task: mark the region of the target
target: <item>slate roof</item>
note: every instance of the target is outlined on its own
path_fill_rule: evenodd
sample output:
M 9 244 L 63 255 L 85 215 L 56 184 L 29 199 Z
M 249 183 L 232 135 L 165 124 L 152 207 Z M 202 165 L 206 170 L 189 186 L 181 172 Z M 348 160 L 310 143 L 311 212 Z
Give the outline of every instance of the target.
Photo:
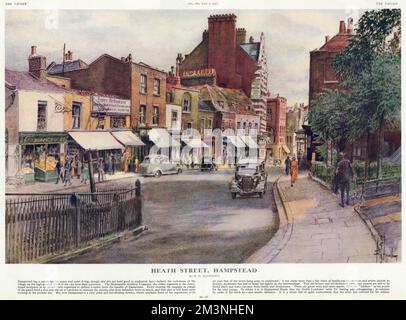
M 78 60 L 68 61 L 67 60 L 64 64 L 64 72 L 74 71 L 76 70 L 83 69 L 83 66 L 87 66 L 88 65 L 81 60 L 79 58 Z M 62 72 L 62 63 L 58 64 L 54 62 L 49 65 L 47 70 L 48 74 L 61 74 Z
M 32 75 L 28 72 L 12 71 L 14 70 L 5 69 L 5 80 L 6 84 L 13 86 L 18 90 L 26 90 L 39 91 L 56 92 L 61 93 L 66 92 L 66 88 L 65 90 L 49 81 L 41 81 L 37 78 Z
M 260 44 L 259 42 L 255 42 L 253 43 L 244 43 L 239 46 L 253 59 L 253 60 L 258 61 L 259 55 Z
M 204 111 L 215 112 L 216 110 L 216 109 L 213 104 L 211 100 L 199 100 L 199 104 L 198 102 L 199 107 L 199 111 Z

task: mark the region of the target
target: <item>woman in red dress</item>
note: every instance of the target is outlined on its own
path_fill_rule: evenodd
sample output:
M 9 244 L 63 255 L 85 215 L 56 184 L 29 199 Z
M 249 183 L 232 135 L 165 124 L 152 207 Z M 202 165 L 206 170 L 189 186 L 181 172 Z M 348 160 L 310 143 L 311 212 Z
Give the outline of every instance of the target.
M 295 156 L 293 156 L 290 166 L 291 184 L 291 186 L 292 188 L 297 179 L 298 165 L 297 161 Z

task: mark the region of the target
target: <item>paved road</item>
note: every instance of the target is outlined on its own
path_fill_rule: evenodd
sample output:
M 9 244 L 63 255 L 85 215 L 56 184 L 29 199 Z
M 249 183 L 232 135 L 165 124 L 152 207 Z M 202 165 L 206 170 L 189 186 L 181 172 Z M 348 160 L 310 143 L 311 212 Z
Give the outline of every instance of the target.
M 195 172 L 189 172 L 176 176 L 164 176 L 160 178 L 144 178 L 142 184 L 143 204 L 143 223 L 150 229 L 138 239 L 130 238 L 106 247 L 95 250 L 90 253 L 71 259 L 67 263 L 238 263 L 243 261 L 255 251 L 268 242 L 276 230 L 278 219 L 272 209 L 271 187 L 262 199 L 256 197 L 232 199 L 228 189 L 228 184 L 232 177 L 232 171 L 220 171 L 214 174 Z M 132 179 L 113 182 L 120 185 L 132 183 Z

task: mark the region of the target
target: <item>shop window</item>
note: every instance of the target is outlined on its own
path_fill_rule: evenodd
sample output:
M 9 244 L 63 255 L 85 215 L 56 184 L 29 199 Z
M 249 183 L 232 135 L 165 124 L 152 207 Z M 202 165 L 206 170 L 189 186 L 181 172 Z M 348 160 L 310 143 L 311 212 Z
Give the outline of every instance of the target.
M 139 119 L 140 124 L 145 124 L 146 122 L 146 107 L 145 105 L 141 105 L 140 108 L 140 121 Z
M 140 92 L 144 94 L 148 93 L 147 92 L 147 76 L 145 75 L 141 75 L 140 78 Z
M 38 105 L 37 122 L 37 130 L 46 130 L 46 118 L 47 106 L 47 102 L 45 101 L 38 101 Z
M 154 125 L 158 125 L 159 123 L 159 108 L 158 106 L 154 106 L 153 109 L 153 115 L 152 124 Z
M 81 103 L 77 102 L 73 102 L 72 105 L 72 120 L 73 124 L 72 128 L 75 129 L 79 129 L 80 127 L 80 119 L 81 107 Z
M 111 117 L 111 127 L 114 128 L 125 128 L 126 126 L 126 117 L 124 116 L 113 116 L 115 117 Z
M 160 80 L 158 79 L 154 79 L 154 92 L 153 90 L 154 95 L 160 95 Z
M 191 112 L 191 98 L 190 94 L 186 93 L 185 93 L 183 97 L 183 111 L 186 112 Z

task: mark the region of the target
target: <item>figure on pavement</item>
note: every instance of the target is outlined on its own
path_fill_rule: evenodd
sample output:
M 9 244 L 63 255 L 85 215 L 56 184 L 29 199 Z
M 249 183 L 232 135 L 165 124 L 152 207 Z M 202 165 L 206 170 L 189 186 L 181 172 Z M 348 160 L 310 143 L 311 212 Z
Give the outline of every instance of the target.
M 286 175 L 289 175 L 290 170 L 291 160 L 289 156 L 288 155 L 285 161 L 285 171 Z
M 116 159 L 114 154 L 111 155 L 112 171 L 113 176 L 115 173 L 115 171 Z
M 339 161 L 337 165 L 336 174 L 338 183 L 340 188 L 341 198 L 341 206 L 344 207 L 344 200 L 346 194 L 346 205 L 349 205 L 349 194 L 350 180 L 353 175 L 354 177 L 354 171 L 352 166 L 350 160 L 346 159 L 345 154 L 340 152 L 339 157 Z
M 104 167 L 104 162 L 102 158 L 100 158 L 98 164 L 97 168 L 98 170 L 98 180 L 99 182 L 104 181 L 104 174 L 105 176 Z
M 76 174 L 78 179 L 81 180 L 82 180 L 83 163 L 82 163 L 80 159 L 78 157 L 76 168 Z
M 62 174 L 63 169 L 63 165 L 60 158 L 58 158 L 56 165 L 57 175 L 57 177 L 56 184 L 60 183 L 59 182 L 60 179 L 62 183 L 63 181 L 63 172 Z
M 81 183 L 87 184 L 87 182 L 89 178 L 89 169 L 87 161 L 86 163 L 83 163 L 83 171 Z
M 65 164 L 64 177 L 64 186 L 66 186 L 69 181 L 69 185 L 72 185 L 71 180 L 71 167 L 73 160 L 74 159 L 67 159 Z
M 293 156 L 291 161 L 290 164 L 290 168 L 291 182 L 291 186 L 292 188 L 297 179 L 298 168 L 298 164 L 295 156 Z
M 134 169 L 135 173 L 138 173 L 139 167 L 139 161 L 138 157 L 135 157 L 134 162 Z

